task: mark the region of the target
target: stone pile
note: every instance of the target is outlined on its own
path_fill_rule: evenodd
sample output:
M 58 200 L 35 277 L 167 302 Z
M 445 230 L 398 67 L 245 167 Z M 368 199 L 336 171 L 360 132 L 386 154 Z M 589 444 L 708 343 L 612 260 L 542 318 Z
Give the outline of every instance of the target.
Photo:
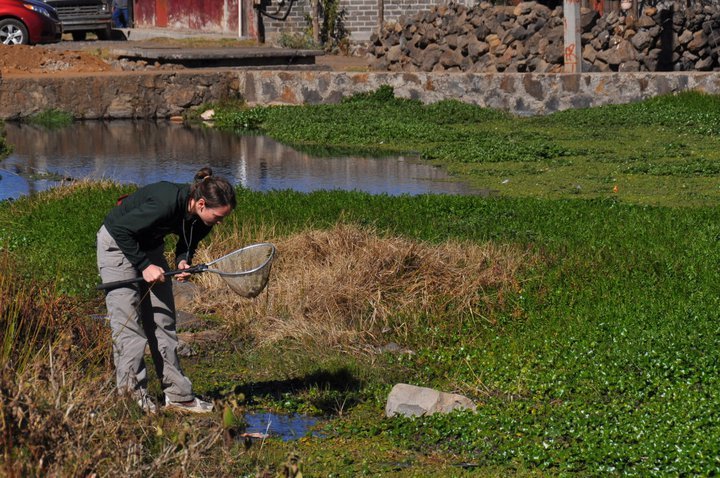
M 368 52 L 373 57 L 372 64 L 374 69 L 391 71 L 506 72 L 562 72 L 564 58 L 563 41 L 564 33 L 562 7 L 552 9 L 533 1 L 511 6 L 496 6 L 484 1 L 471 8 L 461 4 L 439 5 L 411 16 L 400 17 L 396 23 L 386 24 L 382 32 L 371 37 Z M 645 8 L 640 16 L 614 12 L 600 16 L 593 10 L 581 9 L 583 55 L 583 71 L 592 72 L 619 71 L 704 71 L 720 69 L 720 5 L 710 0 L 697 1 L 690 7 L 678 3 Z

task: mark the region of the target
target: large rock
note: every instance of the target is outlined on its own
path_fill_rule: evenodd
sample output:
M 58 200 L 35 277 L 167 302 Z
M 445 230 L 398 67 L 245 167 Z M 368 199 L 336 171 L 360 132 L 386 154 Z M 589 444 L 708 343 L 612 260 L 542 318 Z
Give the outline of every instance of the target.
M 637 52 L 630 42 L 626 40 L 622 40 L 614 47 L 609 50 L 600 51 L 597 56 L 602 60 L 611 65 L 619 65 L 630 61 L 634 61 L 638 59 Z
M 436 413 L 448 413 L 454 410 L 460 410 L 464 409 L 475 410 L 477 406 L 469 399 L 461 395 L 442 392 L 430 388 L 414 386 L 407 384 L 396 384 L 391 391 L 388 397 L 385 411 L 387 417 L 392 417 L 396 415 L 411 416 L 415 416 L 430 415 Z

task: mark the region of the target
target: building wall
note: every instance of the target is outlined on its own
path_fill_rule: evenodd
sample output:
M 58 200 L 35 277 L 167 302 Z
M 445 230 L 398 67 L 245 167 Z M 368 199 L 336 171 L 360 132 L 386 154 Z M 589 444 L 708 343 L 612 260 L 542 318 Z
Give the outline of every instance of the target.
M 160 27 L 166 27 L 174 30 L 213 33 L 238 34 L 238 10 L 239 0 L 148 0 L 146 1 L 135 1 L 133 7 L 133 14 L 134 26 L 139 28 Z

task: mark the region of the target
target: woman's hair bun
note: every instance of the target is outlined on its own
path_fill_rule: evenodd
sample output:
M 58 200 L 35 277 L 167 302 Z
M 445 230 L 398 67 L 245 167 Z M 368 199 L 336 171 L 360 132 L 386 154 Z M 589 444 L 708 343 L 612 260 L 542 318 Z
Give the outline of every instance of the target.
M 212 176 L 213 173 L 211 168 L 209 167 L 205 167 L 201 169 L 195 174 L 194 181 L 196 183 L 201 181 L 208 177 Z

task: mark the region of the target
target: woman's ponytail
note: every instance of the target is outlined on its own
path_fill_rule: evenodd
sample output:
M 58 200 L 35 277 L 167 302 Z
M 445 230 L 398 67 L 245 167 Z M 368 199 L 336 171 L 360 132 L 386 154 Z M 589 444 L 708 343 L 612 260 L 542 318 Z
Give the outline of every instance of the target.
M 208 208 L 214 208 L 226 206 L 230 205 L 233 210 L 236 206 L 236 200 L 235 191 L 231 184 L 224 178 L 213 175 L 211 167 L 204 167 L 197 172 L 194 177 L 194 181 L 190 188 L 190 197 L 196 201 L 203 198 Z

